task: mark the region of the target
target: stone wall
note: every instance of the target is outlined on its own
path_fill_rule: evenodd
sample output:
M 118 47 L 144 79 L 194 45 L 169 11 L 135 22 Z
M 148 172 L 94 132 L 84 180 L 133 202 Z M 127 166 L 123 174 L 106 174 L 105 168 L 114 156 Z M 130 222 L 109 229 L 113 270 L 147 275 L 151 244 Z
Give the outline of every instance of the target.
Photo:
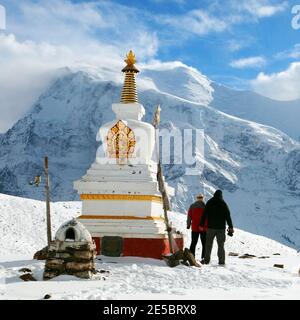
M 48 257 L 45 264 L 45 268 L 43 276 L 44 280 L 51 279 L 59 275 L 63 274 L 72 275 L 76 276 L 80 278 L 91 278 L 95 270 L 95 266 L 94 261 L 96 254 L 96 247 L 94 243 L 90 243 L 70 241 L 60 241 L 56 240 L 50 243 L 50 247 L 48 253 Z

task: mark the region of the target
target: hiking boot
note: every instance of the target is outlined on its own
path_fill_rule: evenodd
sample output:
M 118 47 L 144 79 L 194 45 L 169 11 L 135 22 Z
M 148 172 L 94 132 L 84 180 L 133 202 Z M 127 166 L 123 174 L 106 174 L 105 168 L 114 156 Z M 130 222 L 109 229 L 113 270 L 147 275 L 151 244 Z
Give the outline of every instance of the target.
M 208 262 L 204 259 L 203 258 L 200 262 L 202 263 L 200 264 L 209 264 L 209 262 Z

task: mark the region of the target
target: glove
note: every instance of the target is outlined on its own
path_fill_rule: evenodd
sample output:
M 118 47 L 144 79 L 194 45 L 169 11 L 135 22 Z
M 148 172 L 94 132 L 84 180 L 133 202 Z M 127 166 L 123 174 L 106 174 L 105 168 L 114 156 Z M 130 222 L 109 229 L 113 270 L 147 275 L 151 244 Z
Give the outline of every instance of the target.
M 190 225 L 186 225 L 188 226 L 185 228 L 190 229 Z
M 234 230 L 233 228 L 228 228 L 227 231 L 227 235 L 229 236 L 233 236 Z
M 202 232 L 204 231 L 204 227 L 200 226 L 199 227 L 199 231 Z

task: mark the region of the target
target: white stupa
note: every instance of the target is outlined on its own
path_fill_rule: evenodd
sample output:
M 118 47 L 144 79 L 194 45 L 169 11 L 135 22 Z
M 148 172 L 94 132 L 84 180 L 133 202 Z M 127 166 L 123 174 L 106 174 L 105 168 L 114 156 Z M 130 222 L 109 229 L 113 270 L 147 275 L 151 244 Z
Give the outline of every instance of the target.
M 127 65 L 122 71 L 126 74 L 120 103 L 113 104 L 112 109 L 116 115 L 116 119 L 101 126 L 97 138 L 103 142 L 97 153 L 95 161 L 85 175 L 79 180 L 74 183 L 74 188 L 79 192 L 82 203 L 82 214 L 79 218 L 82 224 L 88 229 L 96 243 L 98 253 L 109 255 L 138 256 L 144 257 L 161 258 L 163 254 L 168 254 L 170 250 L 163 209 L 162 197 L 158 187 L 157 176 L 157 153 L 155 139 L 155 130 L 152 125 L 141 120 L 145 114 L 145 108 L 138 102 L 135 78 L 135 74 L 139 72 L 135 66 L 135 54 L 130 50 L 125 61 Z M 183 243 L 182 234 L 175 234 L 175 240 L 178 247 L 182 249 Z M 169 195 L 173 195 L 173 189 L 167 186 Z

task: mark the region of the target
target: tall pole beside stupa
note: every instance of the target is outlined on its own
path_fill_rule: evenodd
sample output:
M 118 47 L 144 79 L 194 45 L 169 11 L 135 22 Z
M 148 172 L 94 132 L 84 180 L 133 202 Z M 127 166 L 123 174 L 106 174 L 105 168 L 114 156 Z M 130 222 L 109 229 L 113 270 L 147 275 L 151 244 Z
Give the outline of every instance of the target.
M 47 240 L 48 248 L 50 247 L 51 239 L 52 241 L 51 230 L 51 226 L 50 207 L 50 188 L 49 183 L 48 164 L 48 159 L 47 155 L 44 159 L 44 163 L 45 179 L 45 184 L 46 202 L 46 212 L 47 230 Z
M 170 210 L 170 203 L 166 189 L 163 177 L 162 168 L 160 160 L 159 151 L 159 140 L 158 136 L 157 131 L 160 121 L 160 112 L 161 110 L 160 105 L 158 105 L 155 112 L 154 116 L 153 123 L 152 123 L 155 129 L 155 135 L 157 155 L 157 177 L 159 189 L 160 193 L 161 191 L 163 203 L 164 217 L 166 228 L 166 230 L 168 234 L 168 238 L 170 250 L 171 255 L 172 254 L 174 253 L 173 248 L 172 233 L 172 229 L 169 223 L 168 215 L 167 211 Z

